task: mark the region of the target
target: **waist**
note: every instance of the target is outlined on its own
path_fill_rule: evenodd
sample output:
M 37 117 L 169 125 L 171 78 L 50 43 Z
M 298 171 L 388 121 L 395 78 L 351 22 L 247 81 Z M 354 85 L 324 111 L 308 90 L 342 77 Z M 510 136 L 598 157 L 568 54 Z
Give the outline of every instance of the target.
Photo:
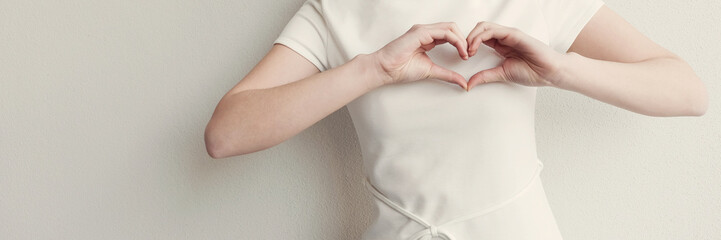
M 390 199 L 407 209 L 433 219 L 441 219 L 450 218 L 471 210 L 491 206 L 515 194 L 518 189 L 522 189 L 540 168 L 541 162 L 535 157 L 511 158 L 497 158 L 493 161 L 473 161 L 467 158 L 456 158 L 452 155 L 441 158 L 430 158 L 421 154 L 418 158 L 388 159 L 388 161 L 380 161 L 375 164 L 366 164 L 368 168 L 366 174 L 369 181 Z
M 487 204 L 476 204 L 471 206 L 463 211 L 458 212 L 453 209 L 457 209 L 449 199 L 466 199 L 470 193 L 448 196 L 446 201 L 439 201 L 435 203 L 429 203 L 421 204 L 404 202 L 403 200 L 393 199 L 394 192 L 381 190 L 368 176 L 364 180 L 364 184 L 377 200 L 376 203 L 384 205 L 377 207 L 385 209 L 392 209 L 392 211 L 384 210 L 381 215 L 386 215 L 395 212 L 417 223 L 421 228 L 415 230 L 412 239 L 420 238 L 429 235 L 445 237 L 443 239 L 454 239 L 453 234 L 449 231 L 452 225 L 478 218 L 485 215 L 490 214 L 510 204 L 521 197 L 534 186 L 538 186 L 541 171 L 543 167 L 543 163 L 538 159 L 532 173 L 527 175 L 524 182 L 521 187 L 512 189 L 509 195 L 501 196 Z M 379 216 L 379 220 L 384 221 L 382 218 L 392 216 Z

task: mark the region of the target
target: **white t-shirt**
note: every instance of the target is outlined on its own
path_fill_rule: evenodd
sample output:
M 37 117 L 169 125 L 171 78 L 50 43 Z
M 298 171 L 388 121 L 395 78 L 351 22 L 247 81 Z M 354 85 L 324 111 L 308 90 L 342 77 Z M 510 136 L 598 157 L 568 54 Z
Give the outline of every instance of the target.
M 534 119 L 536 88 L 511 83 L 497 82 L 479 85 L 467 92 L 455 84 L 435 79 L 426 79 L 407 83 L 384 85 L 353 100 L 347 106 L 357 133 L 363 156 L 367 184 L 375 189 L 377 216 L 363 235 L 363 239 L 418 239 L 434 237 L 452 239 L 562 239 L 548 203 L 538 174 L 543 166 L 536 154 Z M 289 22 L 274 42 L 283 44 L 297 52 L 323 71 L 339 66 L 361 53 L 372 53 L 403 34 L 413 25 L 452 21 L 456 22 L 465 37 L 479 21 L 488 21 L 516 28 L 545 43 L 558 52 L 565 53 L 581 30 L 604 3 L 600 0 L 458 0 L 450 1 L 428 0 L 307 0 Z M 468 79 L 476 72 L 499 65 L 503 59 L 483 44 L 476 55 L 465 61 L 461 59 L 453 46 L 447 43 L 426 52 L 435 63 L 457 72 Z

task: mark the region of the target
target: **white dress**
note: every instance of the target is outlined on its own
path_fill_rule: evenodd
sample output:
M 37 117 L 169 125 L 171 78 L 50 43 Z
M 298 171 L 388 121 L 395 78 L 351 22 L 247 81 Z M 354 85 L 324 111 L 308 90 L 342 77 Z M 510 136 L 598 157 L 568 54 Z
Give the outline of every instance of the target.
M 535 239 L 561 240 L 562 236 L 547 201 L 539 174 L 544 164 L 536 155 L 534 120 L 536 88 L 509 83 L 492 83 L 479 85 L 467 92 L 457 85 L 435 79 L 427 79 L 408 83 L 384 85 L 350 102 L 347 106 L 357 133 L 364 161 L 365 186 L 373 195 L 377 207 L 376 218 L 362 236 L 362 240 L 391 239 Z M 413 25 L 450 21 L 456 22 L 465 36 L 480 21 L 489 21 L 516 28 L 540 40 L 559 52 L 566 52 L 582 28 L 604 3 L 600 0 L 345 0 L 307 0 L 273 43 L 284 44 L 305 57 L 322 71 L 342 65 L 358 54 L 374 52 L 404 33 Z M 466 61 L 460 59 L 456 50 L 451 44 L 441 44 L 427 53 L 435 63 L 460 73 L 467 79 L 478 71 L 496 66 L 503 61 L 493 50 L 482 45 L 477 54 Z

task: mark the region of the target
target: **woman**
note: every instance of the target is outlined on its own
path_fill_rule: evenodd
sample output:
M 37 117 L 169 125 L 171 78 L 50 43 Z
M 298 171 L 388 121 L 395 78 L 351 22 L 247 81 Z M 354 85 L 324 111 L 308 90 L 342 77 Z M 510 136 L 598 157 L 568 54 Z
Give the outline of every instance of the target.
M 286 26 L 266 56 L 234 87 L 221 99 L 206 129 L 205 139 L 208 152 L 213 158 L 222 158 L 259 151 L 281 143 L 342 107 L 347 106 L 357 132 L 364 160 L 365 184 L 376 199 L 376 219 L 363 235 L 364 239 L 562 239 L 539 178 L 543 163 L 536 157 L 534 119 L 536 87 L 547 86 L 577 92 L 606 103 L 648 116 L 701 116 L 707 109 L 706 89 L 689 65 L 677 56 L 648 39 L 598 0 L 458 0 L 454 1 L 408 0 L 371 1 L 367 0 L 307 0 Z

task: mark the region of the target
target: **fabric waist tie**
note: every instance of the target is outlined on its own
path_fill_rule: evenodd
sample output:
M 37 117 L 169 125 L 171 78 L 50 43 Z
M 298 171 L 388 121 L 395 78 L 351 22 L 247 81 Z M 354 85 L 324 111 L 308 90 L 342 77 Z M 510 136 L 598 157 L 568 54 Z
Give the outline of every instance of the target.
M 365 177 L 363 183 L 371 192 L 374 196 L 396 211 L 420 224 L 426 228 L 412 235 L 408 240 L 425 240 L 435 238 L 439 238 L 449 240 L 456 240 L 456 238 L 451 234 L 440 229 L 441 227 L 455 223 L 464 221 L 487 214 L 500 208 L 512 202 L 521 196 L 530 189 L 533 183 L 538 179 L 543 168 L 543 163 L 538 159 L 538 166 L 534 174 L 526 185 L 520 190 L 507 199 L 492 206 L 455 219 L 446 222 L 435 226 L 430 224 L 421 218 L 401 207 L 389 199 L 374 187 L 367 176 Z

